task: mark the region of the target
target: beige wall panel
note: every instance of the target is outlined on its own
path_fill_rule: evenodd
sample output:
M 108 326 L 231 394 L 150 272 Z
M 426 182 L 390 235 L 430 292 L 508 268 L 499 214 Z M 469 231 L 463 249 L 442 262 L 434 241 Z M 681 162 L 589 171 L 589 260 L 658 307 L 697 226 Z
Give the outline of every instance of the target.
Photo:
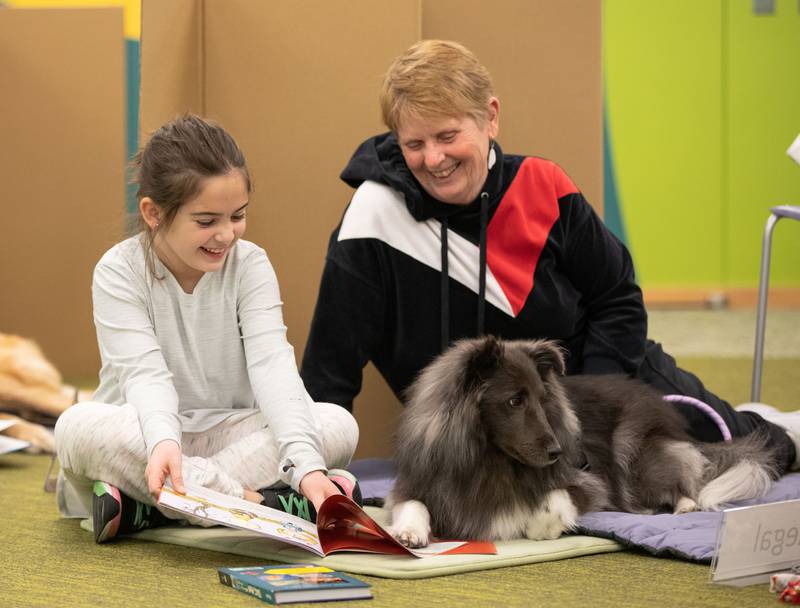
M 546 157 L 559 163 L 570 175 L 596 209 L 602 210 L 603 192 L 602 137 L 601 24 L 601 0 L 502 0 L 422 0 L 422 37 L 457 40 L 472 49 L 492 74 L 497 94 L 501 102 L 501 126 L 498 140 L 505 151 Z
M 36 339 L 63 374 L 89 376 L 98 372 L 99 362 L 92 319 L 90 286 L 93 267 L 105 250 L 121 236 L 124 210 L 125 119 L 123 17 L 121 8 L 67 10 L 0 10 L 0 193 L 3 233 L 0 243 L 0 331 L 21 334 Z
M 143 142 L 147 135 L 164 123 L 178 115 L 190 111 L 202 114 L 204 110 L 202 93 L 203 89 L 202 34 L 203 0 L 142 0 L 141 70 L 140 128 Z
M 322 0 L 291 2 L 240 0 L 205 0 L 206 115 L 219 120 L 233 133 L 246 153 L 256 188 L 248 218 L 248 238 L 265 247 L 279 276 L 290 338 L 300 361 L 312 315 L 330 233 L 338 223 L 353 191 L 337 178 L 356 146 L 365 138 L 382 131 L 377 97 L 382 75 L 392 59 L 419 38 L 419 5 L 418 1 Z M 364 390 L 355 403 L 355 411 L 362 433 L 358 455 L 386 455 L 390 453 L 389 436 L 401 407 L 371 366 L 366 373 Z

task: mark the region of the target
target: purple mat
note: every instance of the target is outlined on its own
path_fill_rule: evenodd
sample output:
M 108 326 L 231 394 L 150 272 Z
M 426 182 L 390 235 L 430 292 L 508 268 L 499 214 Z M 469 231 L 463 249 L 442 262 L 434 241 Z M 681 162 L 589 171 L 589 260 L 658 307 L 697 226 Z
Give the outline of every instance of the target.
M 395 469 L 392 461 L 387 459 L 363 459 L 354 461 L 349 465 L 348 470 L 354 474 L 358 479 L 363 499 L 368 502 L 373 501 L 376 499 L 382 500 L 387 496 L 393 485 L 395 476 Z
M 643 549 L 655 555 L 674 556 L 690 560 L 709 563 L 712 559 L 716 543 L 718 529 L 722 522 L 722 512 L 698 512 L 679 515 L 666 514 L 652 515 L 641 515 L 619 512 L 592 512 L 578 518 L 578 533 L 609 538 L 629 546 Z M 768 494 L 760 499 L 736 502 L 729 506 L 747 506 L 787 500 L 800 499 L 800 474 L 795 473 L 781 477 Z
M 722 514 L 718 512 L 700 512 L 677 515 L 668 514 L 650 515 L 641 515 L 619 512 L 591 512 L 579 518 L 577 533 L 608 538 L 612 539 L 630 547 L 643 549 L 655 555 L 671 556 L 698 562 L 710 562 L 716 545 L 717 531 L 722 521 Z M 368 503 L 385 497 L 393 485 L 395 473 L 392 461 L 385 459 L 366 459 L 354 461 L 348 468 L 359 480 L 363 497 Z M 745 506 L 796 499 L 800 499 L 800 472 L 782 477 L 762 499 L 737 502 L 730 506 Z

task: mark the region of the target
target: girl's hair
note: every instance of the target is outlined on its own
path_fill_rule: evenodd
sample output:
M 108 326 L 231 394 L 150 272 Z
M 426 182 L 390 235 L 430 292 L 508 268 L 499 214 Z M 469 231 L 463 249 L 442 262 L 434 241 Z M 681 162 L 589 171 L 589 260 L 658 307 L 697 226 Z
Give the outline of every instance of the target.
M 220 126 L 214 122 L 192 114 L 186 114 L 164 125 L 154 132 L 132 161 L 133 182 L 137 187 L 137 201 L 147 196 L 162 210 L 161 221 L 152 230 L 137 211 L 136 230 L 144 232 L 144 240 L 147 263 L 151 273 L 155 276 L 152 247 L 156 234 L 169 227 L 180 207 L 200 193 L 206 179 L 227 174 L 234 169 L 240 171 L 245 180 L 248 193 L 253 190 L 244 155 L 232 137 Z
M 380 103 L 384 122 L 389 129 L 396 133 L 404 117 L 449 117 L 459 118 L 467 115 L 480 124 L 487 118 L 489 101 L 493 94 L 492 80 L 488 71 L 471 51 L 457 42 L 441 40 L 423 40 L 413 45 L 393 62 L 385 76 L 380 96 Z

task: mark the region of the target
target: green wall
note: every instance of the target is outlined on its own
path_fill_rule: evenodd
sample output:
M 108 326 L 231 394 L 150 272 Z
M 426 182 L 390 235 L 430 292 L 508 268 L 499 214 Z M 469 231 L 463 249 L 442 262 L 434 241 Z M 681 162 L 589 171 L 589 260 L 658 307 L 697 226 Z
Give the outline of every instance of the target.
M 727 139 L 724 151 L 727 189 L 725 193 L 728 202 L 724 228 L 727 252 L 724 278 L 733 286 L 749 285 L 758 273 L 759 256 L 751 253 L 760 250 L 766 207 L 781 204 L 800 205 L 800 168 L 786 153 L 789 144 L 800 131 L 800 4 L 795 0 L 777 0 L 775 16 L 754 17 L 749 2 L 737 0 L 725 2 L 723 40 L 726 51 Z M 800 286 L 800 223 L 783 220 L 776 227 L 774 235 L 774 252 L 771 284 Z
M 800 16 L 797 0 L 777 0 L 775 15 L 755 16 L 749 0 L 672 0 L 663 4 L 632 0 L 604 0 L 604 56 L 609 159 L 614 161 L 606 176 L 614 180 L 619 227 L 631 249 L 642 286 L 652 288 L 679 287 L 756 287 L 762 236 L 769 207 L 779 204 L 800 204 L 800 168 L 784 152 L 800 130 Z M 784 221 L 775 229 L 772 286 L 800 286 L 800 223 Z

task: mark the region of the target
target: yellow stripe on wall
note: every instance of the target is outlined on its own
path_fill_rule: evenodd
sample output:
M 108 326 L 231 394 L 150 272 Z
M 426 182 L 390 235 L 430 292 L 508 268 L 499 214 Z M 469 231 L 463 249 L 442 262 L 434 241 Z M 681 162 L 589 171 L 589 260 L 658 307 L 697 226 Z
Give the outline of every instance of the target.
M 76 8 L 99 7 L 124 7 L 124 32 L 126 38 L 138 40 L 141 38 L 141 0 L 6 0 L 5 5 L 15 8 Z

